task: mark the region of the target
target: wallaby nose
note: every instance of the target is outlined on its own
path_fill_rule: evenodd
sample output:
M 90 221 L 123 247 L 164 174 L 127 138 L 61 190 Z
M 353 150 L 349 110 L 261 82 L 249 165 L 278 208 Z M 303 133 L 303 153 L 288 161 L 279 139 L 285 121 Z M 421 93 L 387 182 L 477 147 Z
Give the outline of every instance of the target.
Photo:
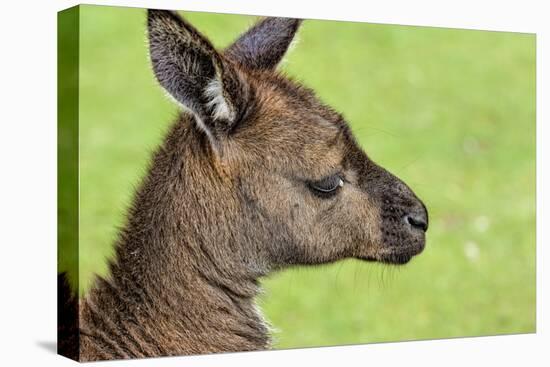
M 424 205 L 423 205 L 416 208 L 409 213 L 405 215 L 404 219 L 406 223 L 410 225 L 412 229 L 422 230 L 422 231 L 426 232 L 428 228 L 428 216 L 427 211 Z

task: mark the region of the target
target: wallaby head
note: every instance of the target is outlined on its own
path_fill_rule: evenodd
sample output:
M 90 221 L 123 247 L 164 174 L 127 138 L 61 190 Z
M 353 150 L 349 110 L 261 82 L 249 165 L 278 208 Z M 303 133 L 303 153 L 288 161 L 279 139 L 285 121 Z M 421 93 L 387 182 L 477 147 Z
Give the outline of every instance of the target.
M 262 273 L 292 264 L 319 264 L 347 258 L 355 258 L 392 263 L 406 263 L 424 248 L 428 219 L 426 208 L 406 184 L 373 162 L 357 144 L 347 123 L 341 115 L 320 102 L 312 91 L 284 77 L 276 70 L 300 24 L 300 19 L 268 18 L 258 23 L 225 50 L 217 51 L 208 40 L 176 13 L 150 9 L 148 16 L 150 54 L 155 75 L 162 86 L 192 116 L 184 121 L 197 143 L 194 153 L 200 165 L 195 176 L 196 185 L 212 185 L 212 195 L 201 200 L 225 212 L 224 218 L 229 219 L 230 232 L 240 247 L 236 252 L 244 251 L 247 264 Z M 223 246 L 219 243 L 210 246 Z

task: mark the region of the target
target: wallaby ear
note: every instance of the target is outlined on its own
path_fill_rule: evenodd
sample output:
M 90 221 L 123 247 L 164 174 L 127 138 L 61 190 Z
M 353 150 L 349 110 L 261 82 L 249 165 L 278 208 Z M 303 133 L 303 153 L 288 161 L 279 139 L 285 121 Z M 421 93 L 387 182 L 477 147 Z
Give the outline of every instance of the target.
M 264 70 L 274 69 L 281 60 L 286 52 L 295 35 L 302 21 L 301 19 L 268 17 L 262 20 L 246 32 L 225 51 L 225 55 L 248 68 Z
M 211 138 L 221 130 L 230 130 L 237 119 L 244 104 L 243 100 L 246 95 L 246 91 L 236 72 L 228 62 L 224 62 L 223 56 L 218 53 L 210 42 L 193 27 L 175 12 L 164 10 L 148 10 L 148 32 L 150 57 L 155 76 L 164 89 L 179 103 L 193 112 L 198 125 Z

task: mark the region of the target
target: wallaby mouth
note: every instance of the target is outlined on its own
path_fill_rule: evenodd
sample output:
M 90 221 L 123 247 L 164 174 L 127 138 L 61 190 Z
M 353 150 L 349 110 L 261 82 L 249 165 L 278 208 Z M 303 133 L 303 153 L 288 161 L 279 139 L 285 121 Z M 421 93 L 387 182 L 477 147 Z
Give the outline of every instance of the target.
M 415 256 L 419 254 L 424 250 L 425 244 L 425 240 L 422 240 L 410 245 L 384 249 L 375 255 L 363 257 L 359 257 L 359 259 L 364 261 L 371 262 L 378 262 L 386 264 L 399 265 L 403 265 L 408 263 Z
M 425 240 L 408 246 L 403 246 L 381 250 L 378 254 L 372 256 L 360 257 L 358 259 L 369 262 L 378 262 L 386 264 L 398 265 L 402 265 L 406 264 L 415 256 L 421 253 L 424 249 L 425 245 Z
M 393 248 L 386 252 L 382 252 L 379 256 L 379 261 L 383 263 L 400 265 L 408 263 L 413 257 L 419 254 L 423 251 L 425 246 L 425 242 L 424 238 L 421 240 L 416 241 L 410 245 Z

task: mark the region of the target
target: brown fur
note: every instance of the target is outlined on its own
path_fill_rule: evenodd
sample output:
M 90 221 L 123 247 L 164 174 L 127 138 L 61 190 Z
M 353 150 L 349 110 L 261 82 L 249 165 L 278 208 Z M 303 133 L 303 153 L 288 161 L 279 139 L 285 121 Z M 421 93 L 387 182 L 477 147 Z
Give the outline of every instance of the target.
M 110 277 L 98 279 L 88 295 L 79 302 L 79 353 L 60 343 L 60 353 L 82 361 L 266 349 L 270 346 L 268 327 L 255 307 L 254 298 L 259 292 L 258 279 L 274 271 L 296 264 L 311 265 L 352 258 L 403 264 L 423 249 L 428 220 L 425 207 L 405 184 L 370 160 L 356 143 L 343 117 L 317 100 L 312 91 L 290 80 L 274 70 L 297 30 L 300 20 L 269 18 L 255 26 L 224 53 L 217 52 L 203 36 L 174 12 L 150 10 L 148 22 L 153 69 L 161 85 L 185 108 L 158 150 L 128 214 L 128 221 L 116 244 L 116 255 L 110 266 Z M 326 195 L 318 191 L 316 183 L 336 174 L 343 179 L 343 186 Z

